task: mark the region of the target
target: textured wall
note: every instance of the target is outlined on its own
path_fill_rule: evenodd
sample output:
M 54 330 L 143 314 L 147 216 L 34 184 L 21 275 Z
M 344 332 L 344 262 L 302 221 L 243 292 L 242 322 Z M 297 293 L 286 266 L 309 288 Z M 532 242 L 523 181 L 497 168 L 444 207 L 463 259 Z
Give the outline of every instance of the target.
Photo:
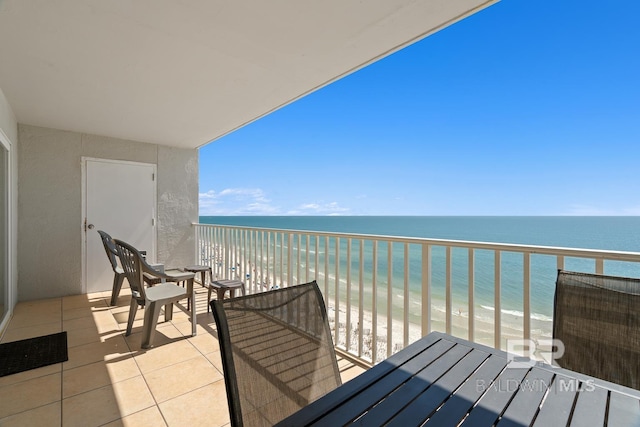
M 82 232 L 81 157 L 90 157 L 151 163 L 156 164 L 158 173 L 158 228 L 158 261 L 171 265 L 182 265 L 192 263 L 194 259 L 193 230 L 190 222 L 197 222 L 198 190 L 197 150 L 174 149 L 157 145 L 24 125 L 19 125 L 19 148 L 18 243 L 18 297 L 21 301 L 82 293 Z M 167 200 L 182 203 L 166 203 Z
M 20 148 L 19 152 L 18 237 L 18 297 L 19 301 L 80 293 L 81 277 L 81 240 L 79 219 L 81 215 L 81 134 L 48 129 L 29 127 L 20 125 L 19 130 Z
M 157 199 L 158 207 L 158 236 L 162 236 L 158 241 L 157 249 L 158 259 L 169 267 L 189 265 L 195 263 L 195 252 L 194 229 L 190 227 L 185 229 L 184 225 L 199 221 L 198 212 L 198 158 L 196 150 L 187 150 L 162 146 L 158 146 L 158 195 Z

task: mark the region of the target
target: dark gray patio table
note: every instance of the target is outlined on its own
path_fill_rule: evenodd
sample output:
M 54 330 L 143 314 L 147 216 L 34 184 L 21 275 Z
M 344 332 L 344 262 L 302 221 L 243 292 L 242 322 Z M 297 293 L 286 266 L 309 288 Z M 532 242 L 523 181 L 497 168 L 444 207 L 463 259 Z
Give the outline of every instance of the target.
M 423 424 L 437 426 L 493 426 L 640 426 L 640 392 L 571 371 L 544 364 L 515 360 L 505 352 L 440 333 L 433 332 L 280 422 L 277 426 L 333 426 L 350 425 L 373 426 L 418 426 Z

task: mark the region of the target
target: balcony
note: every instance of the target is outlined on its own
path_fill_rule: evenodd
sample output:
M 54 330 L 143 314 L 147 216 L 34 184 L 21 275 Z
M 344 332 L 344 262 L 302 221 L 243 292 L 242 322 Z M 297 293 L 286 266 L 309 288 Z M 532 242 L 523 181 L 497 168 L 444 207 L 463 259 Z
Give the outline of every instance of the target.
M 537 307 L 535 288 L 540 281 L 554 281 L 556 268 L 568 267 L 599 272 L 640 272 L 640 253 L 636 253 L 398 237 L 194 224 L 197 262 L 209 264 L 217 277 L 243 277 L 250 293 L 316 278 L 325 296 L 339 359 L 340 374 L 345 382 L 433 329 L 503 348 L 508 337 L 541 339 L 551 335 L 551 321 L 537 319 L 531 307 Z M 64 331 L 68 331 L 69 361 L 0 378 L 0 424 L 5 425 L 216 425 L 228 425 L 229 417 L 214 319 L 206 309 L 207 289 L 196 284 L 198 335 L 191 338 L 189 317 L 175 309 L 173 321 L 159 324 L 154 349 L 140 349 L 143 310 L 138 312 L 132 336 L 124 337 L 130 294 L 125 287 L 115 306 L 109 307 L 110 291 L 18 303 L 2 342 Z M 493 319 L 481 319 L 483 292 L 487 289 L 482 270 L 491 269 L 491 299 L 500 308 L 493 311 Z M 516 283 L 520 288 L 522 310 L 519 314 L 500 304 Z M 454 291 L 460 284 L 460 270 L 467 286 L 464 307 Z M 510 280 L 505 272 L 518 271 L 519 280 Z M 512 328 L 514 316 L 521 328 Z M 436 307 L 441 296 L 444 309 Z M 467 315 L 458 313 L 459 306 Z
M 87 236 L 83 169 L 86 158 L 153 164 L 158 168 L 154 226 L 159 262 L 209 263 L 219 277 L 235 275 L 247 281 L 251 293 L 317 277 L 331 311 L 335 343 L 345 358 L 340 363 L 345 380 L 361 371 L 348 357 L 363 365 L 373 365 L 428 331 L 441 330 L 504 349 L 507 337 L 548 337 L 550 321 L 537 315 L 537 304 L 549 308 L 550 298 L 537 299 L 536 286 L 553 281 L 556 267 L 617 273 L 629 269 L 637 276 L 640 254 L 295 231 L 197 226 L 195 247 L 190 223 L 198 218 L 197 148 L 493 4 L 493 0 L 412 2 L 407 0 L 376 5 L 336 2 L 278 8 L 258 1 L 250 12 L 239 6 L 158 4 L 148 1 L 133 8 L 126 4 L 33 4 L 16 0 L 0 2 L 0 49 L 3 61 L 0 83 L 0 179 L 4 196 L 0 214 L 5 232 L 0 234 L 0 336 L 3 342 L 66 330 L 69 334 L 70 361 L 0 379 L 0 425 L 188 425 L 229 423 L 212 316 L 206 313 L 203 289 L 198 291 L 198 336 L 186 338 L 186 320 L 177 315 L 172 322 L 160 325 L 157 347 L 149 351 L 139 349 L 139 334 L 123 337 L 128 301 L 124 291 L 117 307 L 108 307 L 106 293 L 87 293 L 84 259 Z M 513 288 L 520 298 L 518 311 L 505 306 L 503 296 Z M 515 287 L 505 273 L 506 264 L 517 268 Z M 510 316 L 519 318 L 515 331 L 507 321 Z M 495 308 L 488 319 L 480 313 L 488 307 Z M 171 384 L 161 382 L 166 372 L 171 374 Z M 297 23 L 291 26 L 272 25 L 280 21 Z

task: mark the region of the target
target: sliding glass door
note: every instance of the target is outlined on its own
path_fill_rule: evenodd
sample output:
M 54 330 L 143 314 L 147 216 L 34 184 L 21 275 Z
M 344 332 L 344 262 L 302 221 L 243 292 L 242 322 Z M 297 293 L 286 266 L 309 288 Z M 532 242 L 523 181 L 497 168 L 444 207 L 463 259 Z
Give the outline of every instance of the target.
M 8 230 L 9 230 L 8 192 L 9 178 L 9 158 L 8 145 L 3 139 L 2 135 L 0 135 L 0 329 L 8 310 L 9 300 L 8 296 L 9 284 L 8 264 L 9 254 Z

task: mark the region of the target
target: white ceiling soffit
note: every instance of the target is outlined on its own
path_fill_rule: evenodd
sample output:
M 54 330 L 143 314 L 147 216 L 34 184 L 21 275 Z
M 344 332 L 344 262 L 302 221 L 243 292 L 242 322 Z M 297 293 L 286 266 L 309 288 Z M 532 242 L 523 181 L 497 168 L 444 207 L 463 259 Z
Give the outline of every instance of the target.
M 492 4 L 497 0 L 246 0 L 0 0 L 0 86 L 21 123 L 187 148 L 199 147 L 267 114 L 321 87 Z

